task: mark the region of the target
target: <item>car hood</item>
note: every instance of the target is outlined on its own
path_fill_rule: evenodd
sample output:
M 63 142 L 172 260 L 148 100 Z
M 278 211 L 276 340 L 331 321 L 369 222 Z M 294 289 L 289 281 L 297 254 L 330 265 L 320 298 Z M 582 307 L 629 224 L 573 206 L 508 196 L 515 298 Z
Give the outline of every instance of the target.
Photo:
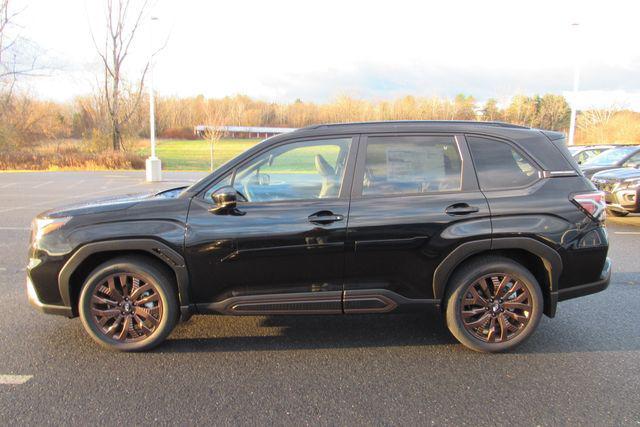
M 37 217 L 46 218 L 52 218 L 82 215 L 123 210 L 135 205 L 146 200 L 162 198 L 176 198 L 184 187 L 179 187 L 159 192 L 151 192 L 111 196 L 84 201 L 61 207 L 52 209 L 42 213 Z
M 593 179 L 619 180 L 633 179 L 635 178 L 640 179 L 640 169 L 632 168 L 616 168 L 599 172 L 593 176 Z

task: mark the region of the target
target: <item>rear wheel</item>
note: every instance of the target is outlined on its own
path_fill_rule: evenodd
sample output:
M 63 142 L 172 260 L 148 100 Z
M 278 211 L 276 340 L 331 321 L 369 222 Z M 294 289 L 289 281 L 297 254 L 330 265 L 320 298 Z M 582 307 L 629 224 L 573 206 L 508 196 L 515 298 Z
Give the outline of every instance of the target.
M 447 325 L 454 336 L 464 345 L 474 350 L 482 352 L 496 352 L 508 350 L 518 345 L 528 338 L 536 328 L 541 317 L 543 300 L 540 288 L 534 276 L 520 264 L 506 258 L 490 256 L 477 259 L 463 266 L 455 273 L 450 283 L 446 309 Z
M 147 350 L 161 343 L 169 334 L 175 326 L 178 315 L 178 306 L 172 279 L 159 267 L 145 258 L 118 258 L 104 263 L 91 273 L 84 284 L 79 301 L 79 313 L 85 329 L 94 340 L 105 347 L 121 351 L 140 351 Z

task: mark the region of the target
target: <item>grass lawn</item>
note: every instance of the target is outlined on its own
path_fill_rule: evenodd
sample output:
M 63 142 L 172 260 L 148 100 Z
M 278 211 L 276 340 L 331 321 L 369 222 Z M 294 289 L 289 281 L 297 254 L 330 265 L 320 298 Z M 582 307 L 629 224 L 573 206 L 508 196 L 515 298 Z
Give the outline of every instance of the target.
M 210 171 L 210 143 L 205 140 L 158 140 L 157 155 L 162 160 L 162 169 L 167 170 L 196 171 Z M 315 173 L 315 154 L 320 152 L 330 164 L 335 164 L 339 151 L 338 146 L 325 146 L 323 147 L 301 147 L 286 153 L 277 159 L 272 166 L 265 166 L 263 171 L 273 173 Z M 214 169 L 229 160 L 257 144 L 261 140 L 253 139 L 223 139 L 214 144 Z M 145 158 L 149 156 L 150 149 L 148 140 L 142 140 L 138 142 L 136 152 Z
M 208 171 L 210 168 L 210 145 L 208 141 L 204 140 L 158 140 L 157 151 L 157 156 L 162 160 L 162 169 L 167 170 L 200 171 Z M 257 139 L 222 139 L 214 145 L 214 168 L 216 168 L 230 159 L 245 151 L 261 141 Z M 149 141 L 139 141 L 137 152 L 146 158 L 150 152 Z

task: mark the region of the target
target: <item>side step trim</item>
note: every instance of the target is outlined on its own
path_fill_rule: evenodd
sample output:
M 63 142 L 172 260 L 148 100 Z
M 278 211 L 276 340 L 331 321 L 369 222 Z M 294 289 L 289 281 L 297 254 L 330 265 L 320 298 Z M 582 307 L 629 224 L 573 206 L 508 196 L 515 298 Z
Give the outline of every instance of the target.
M 231 297 L 211 304 L 198 304 L 198 311 L 202 313 L 218 313 L 236 315 L 294 314 L 342 314 L 342 291 L 328 291 L 326 292 L 310 292 L 287 294 L 275 294 L 255 295 Z
M 308 292 L 284 294 L 272 294 L 237 296 L 228 298 L 214 303 L 204 304 L 197 304 L 197 313 L 208 314 L 246 315 L 309 314 L 348 314 L 381 313 L 419 311 L 427 307 L 437 307 L 440 301 L 434 299 L 415 299 L 407 298 L 392 291 L 384 289 L 367 289 L 363 290 L 332 291 L 322 292 Z
M 440 300 L 433 299 L 421 299 L 407 298 L 397 293 L 387 289 L 368 289 L 366 290 L 348 290 L 344 291 L 343 304 L 343 310 L 345 314 L 373 313 L 408 312 L 420 311 L 428 307 L 439 307 Z

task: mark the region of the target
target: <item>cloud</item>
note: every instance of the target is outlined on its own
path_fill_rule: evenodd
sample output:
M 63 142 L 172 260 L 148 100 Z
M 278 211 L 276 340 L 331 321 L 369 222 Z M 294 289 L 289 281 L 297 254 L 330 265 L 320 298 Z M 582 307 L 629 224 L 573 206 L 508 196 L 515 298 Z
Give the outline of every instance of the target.
M 526 94 L 563 93 L 572 90 L 573 70 L 560 67 L 515 68 L 498 70 L 487 67 L 475 66 L 461 68 L 457 66 L 415 65 L 392 66 L 382 64 L 362 63 L 357 66 L 344 69 L 328 68 L 324 70 L 304 73 L 291 73 L 261 78 L 258 96 L 285 101 L 290 101 L 298 98 L 309 101 L 324 102 L 342 94 L 368 99 L 386 99 L 406 95 L 452 97 L 460 93 L 472 95 L 479 100 L 507 98 L 519 93 Z M 598 93 L 598 102 L 619 103 L 629 93 L 640 92 L 640 61 L 636 61 L 634 67 L 623 67 L 604 64 L 588 64 L 582 67 L 580 91 Z M 608 92 L 613 99 L 605 99 Z

